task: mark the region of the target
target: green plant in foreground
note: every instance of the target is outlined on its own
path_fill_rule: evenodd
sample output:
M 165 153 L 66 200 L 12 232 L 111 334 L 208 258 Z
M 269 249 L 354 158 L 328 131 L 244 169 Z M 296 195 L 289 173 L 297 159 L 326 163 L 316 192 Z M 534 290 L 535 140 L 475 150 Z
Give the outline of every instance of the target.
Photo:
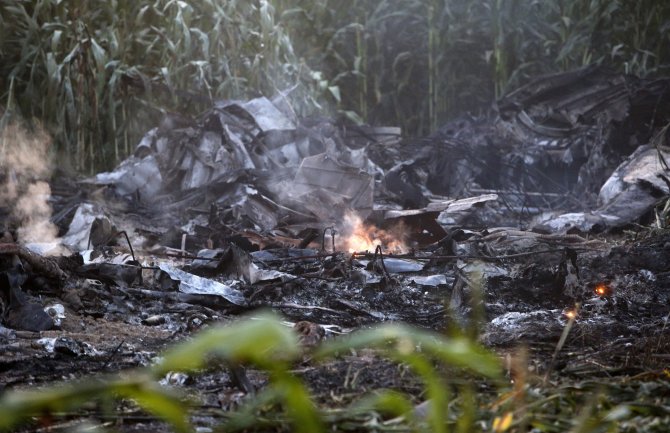
M 189 403 L 169 388 L 158 386 L 157 381 L 170 371 L 198 372 L 214 359 L 230 365 L 249 365 L 269 373 L 270 384 L 238 411 L 229 414 L 229 428 L 244 428 L 257 426 L 258 418 L 253 415 L 259 408 L 279 405 L 296 432 L 324 431 L 323 415 L 312 402 L 310 395 L 302 381 L 289 373 L 290 364 L 303 356 L 293 331 L 280 323 L 276 316 L 264 315 L 257 318 L 242 320 L 232 325 L 212 328 L 168 351 L 158 363 L 151 367 L 124 374 L 118 377 L 94 379 L 38 390 L 9 391 L 0 401 L 0 430 L 10 430 L 34 417 L 55 416 L 69 410 L 75 410 L 94 399 L 108 401 L 120 398 L 130 399 L 146 411 L 171 424 L 176 431 L 189 431 L 188 410 Z M 373 347 L 392 359 L 405 363 L 424 380 L 428 397 L 433 403 L 427 417 L 432 432 L 445 431 L 448 399 L 447 387 L 435 366 L 457 366 L 482 376 L 493 378 L 498 376 L 500 368 L 496 357 L 465 338 L 449 339 L 439 335 L 396 324 L 389 324 L 375 329 L 357 332 L 347 337 L 324 344 L 314 352 L 315 360 L 326 360 L 354 349 Z M 397 394 L 382 393 L 360 406 L 368 409 L 396 407 L 398 415 L 406 415 L 410 405 L 397 403 L 404 400 Z M 352 414 L 361 408 L 351 407 Z
M 306 433 L 324 431 L 329 424 L 336 430 L 461 432 L 488 431 L 499 433 L 506 431 L 571 432 L 665 431 L 654 428 L 670 425 L 670 407 L 642 402 L 630 403 L 650 384 L 629 382 L 611 383 L 583 382 L 577 385 L 539 387 L 518 376 L 512 392 L 506 388 L 487 393 L 475 392 L 477 383 L 484 383 L 481 379 L 498 379 L 501 368 L 497 356 L 464 337 L 448 337 L 399 324 L 385 324 L 373 329 L 357 331 L 345 337 L 326 342 L 311 353 L 313 362 L 325 362 L 341 355 L 370 347 L 379 354 L 408 366 L 423 382 L 425 400 L 430 403 L 420 411 L 414 408 L 411 397 L 398 391 L 377 390 L 343 409 L 329 409 L 316 406 L 305 384 L 290 371 L 291 365 L 303 357 L 295 334 L 274 315 L 263 314 L 226 326 L 213 327 L 167 351 L 155 365 L 110 377 L 94 378 L 38 390 L 15 390 L 6 392 L 0 400 L 0 431 L 11 431 L 31 421 L 41 421 L 46 425 L 61 416 L 83 413 L 93 401 L 109 409 L 119 399 L 130 400 L 143 410 L 166 422 L 177 432 L 193 431 L 188 417 L 197 406 L 174 389 L 159 385 L 158 381 L 173 370 L 196 374 L 212 363 L 245 365 L 265 371 L 269 378 L 269 384 L 235 411 L 221 412 L 221 431 L 259 430 L 287 430 Z M 669 392 L 670 386 L 659 380 L 653 384 L 658 393 Z M 452 396 L 450 390 L 459 389 L 458 397 Z

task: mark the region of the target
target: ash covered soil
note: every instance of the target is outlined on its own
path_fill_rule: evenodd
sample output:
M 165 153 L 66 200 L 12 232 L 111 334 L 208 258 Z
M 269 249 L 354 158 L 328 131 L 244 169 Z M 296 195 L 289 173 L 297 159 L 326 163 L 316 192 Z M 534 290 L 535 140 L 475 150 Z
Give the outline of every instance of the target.
M 382 271 L 366 271 L 383 276 L 377 283 L 365 284 L 351 274 L 366 268 L 346 254 L 281 263 L 282 272 L 330 274 L 326 277 L 267 282 L 239 288 L 252 300 L 246 307 L 207 305 L 206 300 L 155 299 L 154 288 L 122 288 L 109 283 L 99 287 L 82 278 L 58 295 L 25 289 L 45 304 L 64 304 L 66 314 L 59 329 L 34 333 L 20 330 L 14 339 L 3 340 L 0 361 L 0 381 L 6 389 L 30 388 L 149 365 L 166 349 L 214 323 L 235 321 L 243 313 L 253 316 L 256 309 L 272 308 L 287 318 L 287 327 L 301 321 L 324 326 L 317 339 L 328 339 L 387 320 L 401 320 L 418 326 L 446 332 L 457 323 L 463 326 L 479 326 L 479 339 L 498 354 L 512 381 L 515 372 L 511 361 L 526 348 L 529 383 L 543 384 L 544 388 L 575 386 L 587 395 L 598 386 L 624 386 L 627 391 L 615 395 L 611 403 L 631 401 L 657 403 L 669 397 L 667 368 L 670 357 L 669 298 L 670 233 L 647 231 L 595 237 L 576 245 L 573 238 L 565 248 L 557 239 L 533 241 L 535 250 L 552 252 L 525 254 L 514 244 L 530 245 L 527 237 L 505 237 L 505 258 L 472 259 L 481 274 L 482 304 L 472 306 L 473 289 L 458 282 L 466 278 L 451 259 L 435 259 L 435 251 L 422 261 L 419 251 L 407 262 L 425 262 L 425 268 L 410 275 L 388 271 L 389 281 Z M 404 365 L 389 361 L 371 350 L 356 352 L 321 364 L 306 359 L 294 366 L 292 371 L 307 383 L 316 401 L 325 408 L 341 408 L 378 389 L 405 391 L 419 403 L 425 399 L 422 382 Z M 195 424 L 210 425 L 227 410 L 235 408 L 248 397 L 249 383 L 254 390 L 263 389 L 268 379 L 265 373 L 248 368 L 242 381 L 225 366 L 215 365 L 194 377 L 167 376 L 164 382 L 196 397 Z M 148 431 L 167 427 L 131 406 L 119 405 L 113 414 L 103 415 L 93 408 L 73 415 L 102 421 L 113 419 L 116 431 Z M 570 295 L 565 294 L 566 250 L 579 251 L 576 260 L 581 291 Z M 554 358 L 554 352 L 577 301 L 579 305 L 576 318 L 565 344 Z M 449 283 L 421 287 L 413 281 L 417 276 L 447 275 Z M 482 383 L 479 391 L 495 396 L 495 388 Z M 328 269 L 342 265 L 344 274 L 336 276 Z M 484 316 L 478 324 L 474 314 L 480 306 Z M 280 257 L 287 249 L 268 250 Z M 654 392 L 644 391 L 653 384 Z M 300 335 L 310 334 L 298 328 Z

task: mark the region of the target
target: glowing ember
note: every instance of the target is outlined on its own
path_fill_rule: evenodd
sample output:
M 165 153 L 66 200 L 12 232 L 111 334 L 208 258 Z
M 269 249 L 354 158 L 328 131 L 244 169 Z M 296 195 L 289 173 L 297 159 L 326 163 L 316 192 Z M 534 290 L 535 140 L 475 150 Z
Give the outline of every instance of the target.
M 594 292 L 596 295 L 601 297 L 606 296 L 610 293 L 610 290 L 608 286 L 604 283 L 599 283 L 594 287 Z
M 578 316 L 577 315 L 576 311 L 572 310 L 567 310 L 569 311 L 565 311 L 564 314 L 568 319 L 574 319 Z
M 397 253 L 409 251 L 403 239 L 403 227 L 400 225 L 390 230 L 383 230 L 371 225 L 366 225 L 359 216 L 349 211 L 344 218 L 344 226 L 340 231 L 342 234 L 338 248 L 352 253 L 356 252 L 373 251 L 380 245 L 385 250 Z

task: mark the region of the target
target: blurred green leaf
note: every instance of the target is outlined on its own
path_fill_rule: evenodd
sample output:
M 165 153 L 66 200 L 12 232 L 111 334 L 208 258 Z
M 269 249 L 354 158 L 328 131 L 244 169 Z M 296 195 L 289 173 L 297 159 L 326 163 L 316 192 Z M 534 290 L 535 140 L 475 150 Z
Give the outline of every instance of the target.
M 442 335 L 411 328 L 400 324 L 386 324 L 373 329 L 356 332 L 346 337 L 323 346 L 315 354 L 318 358 L 328 357 L 354 349 L 366 347 L 377 347 L 391 354 L 408 355 L 416 352 L 426 354 L 447 364 L 467 369 L 475 373 L 494 378 L 499 377 L 501 370 L 499 359 L 480 346 L 464 337 L 448 338 Z
M 154 383 L 147 382 L 136 385 L 130 385 L 121 384 L 110 388 L 116 395 L 125 397 L 136 401 L 138 405 L 154 415 L 170 423 L 177 432 L 187 432 L 192 430 L 187 419 L 187 406 L 181 399 L 176 396 L 169 393 L 169 390 Z
M 185 343 L 167 352 L 159 363 L 152 368 L 155 375 L 160 377 L 170 371 L 192 371 L 202 368 L 208 360 L 208 356 L 214 356 L 218 359 L 236 364 L 250 363 L 269 370 L 281 367 L 282 362 L 292 361 L 299 353 L 298 342 L 294 332 L 279 323 L 275 316 L 267 314 L 253 319 L 241 321 L 232 326 L 218 326 L 205 331 L 195 339 Z

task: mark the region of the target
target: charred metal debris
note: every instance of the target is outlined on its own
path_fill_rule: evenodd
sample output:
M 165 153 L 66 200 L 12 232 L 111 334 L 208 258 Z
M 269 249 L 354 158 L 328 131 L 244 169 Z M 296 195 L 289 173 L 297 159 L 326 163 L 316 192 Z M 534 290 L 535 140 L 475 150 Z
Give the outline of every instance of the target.
M 398 128 L 348 125 L 321 118 L 297 119 L 284 97 L 219 102 L 196 120 L 167 121 L 147 132 L 132 155 L 112 171 L 78 181 L 52 180 L 53 221 L 60 229 L 57 244 L 17 243 L 13 237 L 24 222 L 11 216 L 11 209 L 1 208 L 4 236 L 0 245 L 0 346 L 15 348 L 0 357 L 0 364 L 55 350 L 67 356 L 99 357 L 108 366 L 111 354 L 128 363 L 129 348 L 141 346 L 133 329 L 140 327 L 150 341 L 163 341 L 246 311 L 264 307 L 278 310 L 305 331 L 319 323 L 319 339 L 384 320 L 400 320 L 430 328 L 477 327 L 477 336 L 489 345 L 506 347 L 522 342 L 551 351 L 571 315 L 578 314 L 569 344 L 583 349 L 579 356 L 606 359 L 607 368 L 628 368 L 626 357 L 652 340 L 667 351 L 670 341 L 659 332 L 670 311 L 670 235 L 667 230 L 669 194 L 667 127 L 670 123 L 670 79 L 644 80 L 591 67 L 539 79 L 501 98 L 487 116 L 459 118 L 422 140 L 403 138 Z M 656 225 L 657 235 L 633 241 L 621 231 L 636 224 Z M 580 373 L 594 366 L 574 360 L 551 365 Z M 102 323 L 114 323 L 115 339 L 94 338 Z M 629 347 L 625 350 L 608 345 L 613 338 Z M 38 344 L 18 344 L 23 337 Z

